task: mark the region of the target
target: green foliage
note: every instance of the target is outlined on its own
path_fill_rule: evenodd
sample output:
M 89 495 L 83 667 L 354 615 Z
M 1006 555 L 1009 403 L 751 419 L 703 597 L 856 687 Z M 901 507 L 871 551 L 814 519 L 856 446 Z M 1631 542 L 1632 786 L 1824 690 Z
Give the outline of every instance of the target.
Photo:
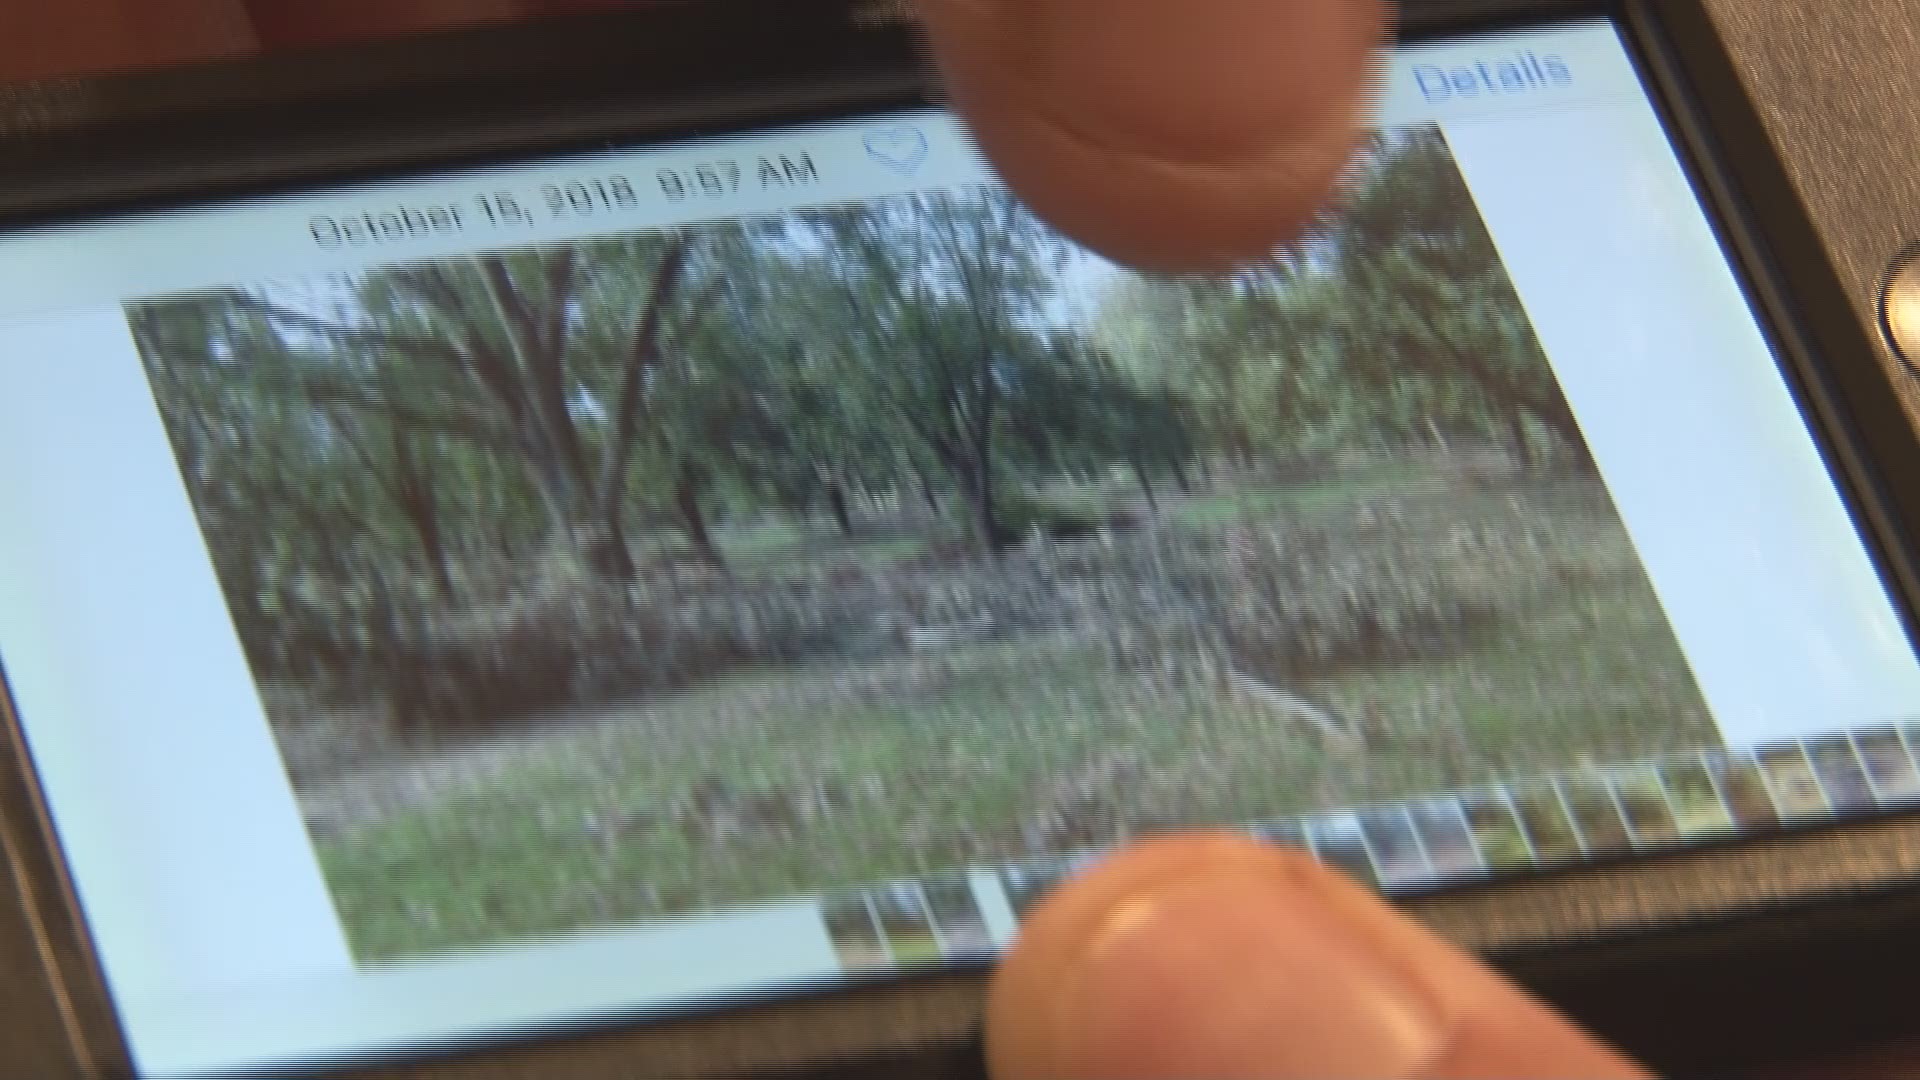
M 1005 492 L 999 497 L 998 512 L 1000 521 L 1011 535 L 1024 538 L 1036 532 L 1048 534 L 1063 530 L 1088 531 L 1099 527 L 1100 519 L 1085 508 L 1052 500 L 1024 491 Z
M 1437 128 L 1409 128 L 1381 133 L 1362 160 L 1350 198 L 1298 250 L 1221 281 L 1121 279 L 1107 292 L 1094 336 L 1140 384 L 1175 387 L 1214 452 L 1240 458 L 1284 458 L 1342 447 L 1430 445 L 1460 439 L 1503 442 L 1529 460 L 1541 443 L 1584 462 L 1585 448 L 1489 235 Z

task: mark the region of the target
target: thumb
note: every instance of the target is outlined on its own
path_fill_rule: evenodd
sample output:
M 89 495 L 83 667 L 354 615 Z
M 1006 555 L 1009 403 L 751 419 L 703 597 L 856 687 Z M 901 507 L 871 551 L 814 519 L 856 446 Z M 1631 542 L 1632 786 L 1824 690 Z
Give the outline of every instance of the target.
M 1558 1077 L 1606 1080 L 1647 1077 L 1646 1073 L 1462 951 L 1402 916 L 1375 896 L 1306 857 L 1225 833 L 1151 841 L 1110 859 L 1057 891 L 1037 908 L 996 975 L 987 1010 L 987 1054 L 996 1080 L 1168 1080 L 1191 1077 L 1404 1080 L 1446 1077 Z
M 918 0 L 953 101 L 967 119 L 982 149 L 1010 186 L 1054 226 L 1113 259 L 1155 269 L 1218 269 L 1271 253 L 1312 220 L 1357 147 L 1361 120 L 1377 77 L 1378 49 L 1386 43 L 1387 7 L 1377 0 Z

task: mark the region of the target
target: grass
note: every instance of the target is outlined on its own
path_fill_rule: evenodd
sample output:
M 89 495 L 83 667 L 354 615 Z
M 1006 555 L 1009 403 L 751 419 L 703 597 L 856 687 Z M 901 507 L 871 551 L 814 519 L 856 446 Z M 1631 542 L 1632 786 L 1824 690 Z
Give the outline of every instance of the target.
M 671 699 L 604 708 L 560 731 L 526 738 L 503 763 L 436 786 L 438 795 L 320 843 L 321 860 L 357 956 L 390 958 L 746 903 L 1026 856 L 1036 809 L 1068 803 L 1097 831 L 1189 823 L 1244 821 L 1417 794 L 1597 760 L 1644 758 L 1716 741 L 1709 716 L 1623 532 L 1605 511 L 1558 535 L 1583 574 L 1515 574 L 1502 631 L 1451 656 L 1330 674 L 1301 688 L 1352 712 L 1381 717 L 1388 735 L 1362 753 L 1327 744 L 1259 704 L 1203 684 L 1113 668 L 1102 650 L 1070 635 L 970 648 L 914 664 L 750 672 Z M 748 801 L 828 791 L 828 812 L 745 823 L 684 810 L 702 789 Z M 1353 503 L 1362 484 L 1333 491 L 1311 488 L 1235 501 L 1232 512 L 1292 513 Z M 1225 500 L 1194 499 L 1178 509 L 1194 528 L 1227 512 Z M 1439 529 L 1475 513 L 1472 500 L 1441 501 Z
M 846 537 L 830 526 L 777 522 L 770 522 L 721 531 L 717 535 L 717 542 L 730 564 L 738 568 L 775 570 L 827 560 L 859 561 L 870 566 L 917 557 L 925 552 L 929 543 L 926 537 L 880 531 Z
M 1175 524 L 1192 528 L 1216 527 L 1243 520 L 1285 516 L 1292 521 L 1311 522 L 1317 516 L 1346 509 L 1356 501 L 1404 492 L 1410 487 L 1407 469 L 1381 467 L 1348 477 L 1286 487 L 1231 491 L 1168 500 L 1166 515 Z

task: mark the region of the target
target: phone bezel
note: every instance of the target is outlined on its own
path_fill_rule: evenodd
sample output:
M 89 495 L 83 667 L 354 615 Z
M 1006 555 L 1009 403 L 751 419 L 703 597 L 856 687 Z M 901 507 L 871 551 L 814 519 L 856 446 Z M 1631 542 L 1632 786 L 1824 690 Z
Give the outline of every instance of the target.
M 0 228 L 24 227 L 390 176 L 873 112 L 924 103 L 931 89 L 907 28 L 854 20 L 839 0 L 676 0 L 634 12 L 474 31 L 146 75 L 40 83 L 0 93 Z M 1720 236 L 1776 346 L 1783 370 L 1913 631 L 1920 490 L 1890 482 L 1887 463 L 1912 460 L 1920 445 L 1892 390 L 1870 329 L 1862 326 L 1705 11 L 1695 1 L 1577 0 L 1406 3 L 1400 32 L 1407 41 L 1602 15 L 1618 20 Z M 1919 816 L 1894 813 L 1721 845 L 1511 878 L 1408 900 L 1409 907 L 1553 994 L 1574 972 L 1621 967 L 1626 956 L 1700 956 L 1698 942 L 1747 927 L 1873 901 L 1903 912 L 1902 891 L 1920 880 Z M 702 1046 L 716 1069 L 734 1060 L 712 1047 L 824 1004 L 853 1021 L 838 1042 L 789 1038 L 788 1062 L 967 1036 L 981 967 L 789 987 L 688 1005 L 667 1018 L 621 1011 L 561 1030 L 514 1032 L 464 1044 L 455 1058 L 423 1053 L 410 1064 L 387 1055 L 373 1073 L 483 1069 L 476 1055 L 546 1053 L 558 1038 Z M 44 1018 L 14 1042 L 85 1075 L 132 1075 L 131 1063 L 9 708 L 0 699 L 0 850 L 14 885 L 0 914 L 0 957 L 27 956 L 46 976 L 26 993 Z

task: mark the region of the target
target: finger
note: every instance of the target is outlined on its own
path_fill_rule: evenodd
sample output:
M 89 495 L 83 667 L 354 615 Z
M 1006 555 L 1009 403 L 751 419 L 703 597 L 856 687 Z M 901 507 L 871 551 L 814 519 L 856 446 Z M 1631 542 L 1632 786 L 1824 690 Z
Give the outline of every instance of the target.
M 953 103 L 968 120 L 982 149 L 1010 185 L 1056 227 L 1110 257 L 1157 269 L 1212 269 L 1262 256 L 1292 237 L 1320 208 L 1353 152 L 1375 88 L 1389 15 L 1378 0 L 919 0 Z
M 1423 1080 L 1441 1077 L 1575 1077 L 1599 1080 L 1646 1077 L 1646 1073 L 1462 951 L 1394 911 L 1380 899 L 1306 857 L 1223 833 L 1151 841 L 1110 859 L 1057 891 L 1036 909 L 995 977 L 988 1006 L 986 1051 L 996 1080 L 1162 1080 L 1191 1077 Z
M 63 0 L 57 3 L 15 3 L 0 9 L 0 79 L 21 80 L 101 73 L 173 65 L 244 53 L 254 47 L 255 39 L 243 0 Z

